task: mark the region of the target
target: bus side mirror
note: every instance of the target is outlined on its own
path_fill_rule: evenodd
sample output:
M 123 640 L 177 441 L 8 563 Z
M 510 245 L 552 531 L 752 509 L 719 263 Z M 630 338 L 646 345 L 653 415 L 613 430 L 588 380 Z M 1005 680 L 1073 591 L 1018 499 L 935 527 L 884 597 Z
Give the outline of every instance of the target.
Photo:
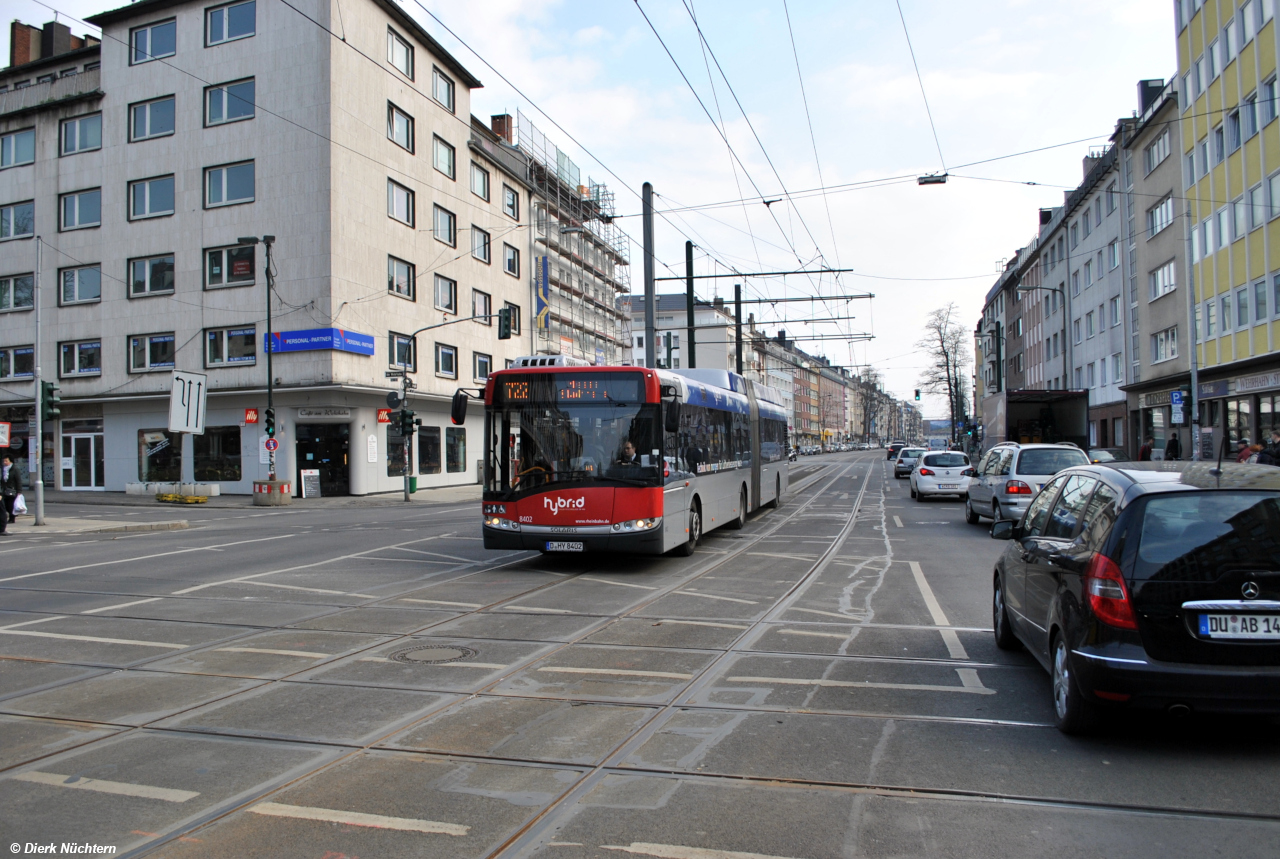
M 678 433 L 680 426 L 680 404 L 679 400 L 673 400 L 665 403 L 664 424 L 664 430 L 668 433 Z
M 455 392 L 452 399 L 450 416 L 451 420 L 454 425 L 461 425 L 465 423 L 467 411 L 468 397 L 467 393 L 460 389 Z

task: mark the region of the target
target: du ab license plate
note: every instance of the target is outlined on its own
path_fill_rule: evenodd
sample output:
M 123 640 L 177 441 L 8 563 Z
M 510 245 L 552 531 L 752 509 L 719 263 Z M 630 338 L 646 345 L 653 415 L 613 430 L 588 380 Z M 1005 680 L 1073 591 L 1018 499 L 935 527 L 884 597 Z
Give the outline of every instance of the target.
M 1199 634 L 1208 638 L 1235 639 L 1272 640 L 1280 642 L 1280 615 L 1261 615 L 1199 614 Z
M 958 484 L 943 484 L 939 483 L 939 488 L 944 490 L 949 489 L 957 489 L 959 488 Z
M 584 552 L 584 544 L 581 542 L 564 542 L 548 541 L 546 544 L 546 551 L 551 552 Z

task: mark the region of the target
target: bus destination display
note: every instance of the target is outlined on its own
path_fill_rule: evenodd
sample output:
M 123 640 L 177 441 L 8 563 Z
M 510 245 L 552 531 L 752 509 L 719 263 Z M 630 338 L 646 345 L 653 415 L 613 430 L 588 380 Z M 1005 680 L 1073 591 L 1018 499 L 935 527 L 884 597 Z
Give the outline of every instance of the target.
M 643 379 L 639 373 L 606 373 L 552 373 L 502 378 L 498 393 L 501 400 L 512 403 L 529 402 L 587 403 L 635 403 L 643 401 Z

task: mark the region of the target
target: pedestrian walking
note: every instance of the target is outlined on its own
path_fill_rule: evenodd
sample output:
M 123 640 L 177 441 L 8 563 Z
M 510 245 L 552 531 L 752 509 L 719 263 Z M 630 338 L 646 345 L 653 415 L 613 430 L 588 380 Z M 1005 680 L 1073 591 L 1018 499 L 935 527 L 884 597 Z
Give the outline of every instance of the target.
M 1179 460 L 1182 454 L 1179 434 L 1175 431 L 1170 436 L 1165 447 L 1164 458 L 1167 460 Z
M 1140 448 L 1138 458 L 1139 461 L 1151 461 L 1155 441 L 1153 437 L 1148 437 L 1145 442 Z
M 1258 459 L 1258 463 L 1276 466 L 1280 466 L 1280 430 L 1273 430 L 1270 435 L 1269 443 L 1259 455 Z
M 0 514 L 0 534 L 6 533 L 7 525 L 15 521 L 14 510 L 14 504 L 23 487 L 20 474 L 9 456 L 5 456 L 0 459 L 0 497 L 3 501 L 3 510 Z
M 1253 452 L 1250 448 L 1250 443 L 1249 439 L 1245 438 L 1240 441 L 1237 453 L 1236 462 L 1241 463 L 1248 461 Z

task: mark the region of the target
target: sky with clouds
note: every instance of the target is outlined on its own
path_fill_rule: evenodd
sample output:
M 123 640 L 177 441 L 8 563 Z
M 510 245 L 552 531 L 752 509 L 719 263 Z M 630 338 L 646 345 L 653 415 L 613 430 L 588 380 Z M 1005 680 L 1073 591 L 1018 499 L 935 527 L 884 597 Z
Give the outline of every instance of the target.
M 521 110 L 591 178 L 613 186 L 624 230 L 639 239 L 639 186 L 649 180 L 658 196 L 656 240 L 659 275 L 683 274 L 684 241 L 695 242 L 697 274 L 835 267 L 854 269 L 841 277 L 745 278 L 744 296 L 757 298 L 874 293 L 874 299 L 754 307 L 769 332 L 875 335 L 867 342 L 820 341 L 801 345 L 839 365 L 874 365 L 893 394 L 910 400 L 923 362 L 914 346 L 930 310 L 955 301 L 963 325 L 972 329 L 1000 262 L 1035 235 L 1038 208 L 1061 204 L 1063 192 L 1080 183 L 1082 158 L 1136 108 L 1138 80 L 1171 77 L 1176 69 L 1173 3 L 1156 0 L 900 0 L 865 0 L 498 0 L 401 0 L 402 5 L 486 85 L 472 96 L 476 116 Z M 29 0 L 9 0 L 7 17 L 38 25 L 53 17 L 48 7 Z M 62 14 L 80 17 L 120 5 L 110 0 L 48 0 Z M 734 279 L 700 282 L 699 297 L 732 296 Z M 937 132 L 935 142 L 904 32 L 904 17 Z M 918 186 L 914 177 L 943 170 L 952 173 L 946 185 Z M 637 242 L 632 250 L 632 281 L 640 289 L 643 262 Z M 944 399 L 925 396 L 925 416 L 945 415 Z M 850 321 L 806 321 L 853 315 Z M 7 59 L 8 27 L 0 48 Z

